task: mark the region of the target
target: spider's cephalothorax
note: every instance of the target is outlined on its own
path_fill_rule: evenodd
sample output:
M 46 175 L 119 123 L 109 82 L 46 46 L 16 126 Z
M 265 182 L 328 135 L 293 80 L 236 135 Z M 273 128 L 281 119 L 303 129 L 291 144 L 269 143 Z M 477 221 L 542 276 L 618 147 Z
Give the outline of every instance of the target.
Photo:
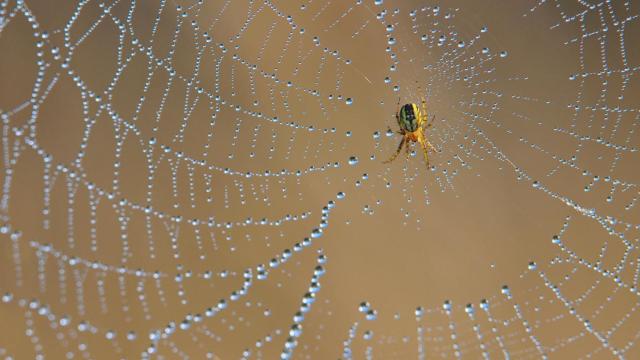
M 430 149 L 437 151 L 435 147 L 427 140 L 426 133 L 426 129 L 431 127 L 433 119 L 428 123 L 426 107 L 426 103 L 423 98 L 421 109 L 414 103 L 409 103 L 400 107 L 400 98 L 398 104 L 398 109 L 396 112 L 396 119 L 400 128 L 398 134 L 403 135 L 403 139 L 400 143 L 396 152 L 391 158 L 383 163 L 388 163 L 394 160 L 399 155 L 404 145 L 408 157 L 409 151 L 409 142 L 417 142 L 421 145 L 426 164 L 429 166 L 428 151 Z

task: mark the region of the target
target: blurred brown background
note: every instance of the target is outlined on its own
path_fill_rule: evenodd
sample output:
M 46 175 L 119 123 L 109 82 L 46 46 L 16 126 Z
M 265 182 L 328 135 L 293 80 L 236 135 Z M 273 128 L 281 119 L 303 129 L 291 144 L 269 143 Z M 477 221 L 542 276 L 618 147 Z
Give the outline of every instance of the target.
M 138 1 L 94 2 L 9 0 L 0 4 L 0 108 L 3 118 L 3 179 L 0 290 L 5 294 L 0 312 L 6 326 L 0 332 L 0 355 L 16 358 L 143 358 L 152 342 L 158 358 L 279 358 L 321 253 L 327 258 L 319 292 L 304 319 L 293 358 L 497 358 L 638 358 L 638 208 L 638 74 L 639 5 L 632 2 L 609 2 L 457 1 L 311 2 L 281 1 Z M 383 165 L 401 138 L 386 135 L 388 126 L 395 130 L 396 103 L 419 102 L 423 95 L 435 121 L 428 134 L 437 148 L 427 169 L 420 153 Z M 322 226 L 322 234 L 300 252 L 293 247 Z M 368 321 L 357 305 L 368 301 L 378 318 Z M 234 301 L 243 284 L 246 269 L 251 269 L 252 285 Z M 208 318 L 205 312 L 225 298 L 229 306 Z M 179 328 L 156 339 L 154 333 L 170 324 Z M 454 305 L 450 314 L 441 309 L 445 299 Z M 480 300 L 488 299 L 490 312 L 481 311 Z M 419 320 L 413 312 L 420 305 L 426 312 Z M 261 265 L 268 269 L 267 279 L 259 280 Z M 473 304 L 474 318 L 464 313 L 467 304 Z

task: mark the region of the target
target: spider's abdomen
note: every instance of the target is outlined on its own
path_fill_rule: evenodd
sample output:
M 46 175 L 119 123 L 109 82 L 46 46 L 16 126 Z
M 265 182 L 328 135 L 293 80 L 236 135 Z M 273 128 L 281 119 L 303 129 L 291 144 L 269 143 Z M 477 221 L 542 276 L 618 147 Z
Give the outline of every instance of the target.
M 398 116 L 398 122 L 400 127 L 406 132 L 413 132 L 417 130 L 419 126 L 419 110 L 417 105 L 412 103 L 403 105 L 400 110 Z

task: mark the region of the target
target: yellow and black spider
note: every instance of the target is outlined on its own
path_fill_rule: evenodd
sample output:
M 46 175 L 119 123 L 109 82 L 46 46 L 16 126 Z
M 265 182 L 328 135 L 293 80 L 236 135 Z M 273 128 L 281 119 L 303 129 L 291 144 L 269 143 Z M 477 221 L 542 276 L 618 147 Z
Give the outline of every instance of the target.
M 431 122 L 428 122 L 426 107 L 426 101 L 422 98 L 422 105 L 420 109 L 416 103 L 409 103 L 400 107 L 400 100 L 399 98 L 396 114 L 396 119 L 400 128 L 397 133 L 403 136 L 395 154 L 384 163 L 389 163 L 396 159 L 401 151 L 403 146 L 405 146 L 407 158 L 409 154 L 409 142 L 417 142 L 421 145 L 427 167 L 429 166 L 428 150 L 431 149 L 437 152 L 438 151 L 428 140 L 426 136 L 426 129 L 431 127 L 435 116 L 432 117 Z

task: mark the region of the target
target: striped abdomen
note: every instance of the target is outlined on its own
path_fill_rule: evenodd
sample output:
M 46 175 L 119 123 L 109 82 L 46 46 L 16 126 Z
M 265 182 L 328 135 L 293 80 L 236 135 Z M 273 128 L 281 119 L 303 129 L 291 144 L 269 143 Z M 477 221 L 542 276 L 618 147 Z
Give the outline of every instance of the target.
M 419 110 L 416 104 L 406 104 L 402 106 L 398 115 L 398 122 L 400 127 L 406 132 L 413 132 L 417 130 L 419 125 L 418 118 L 419 114 Z

